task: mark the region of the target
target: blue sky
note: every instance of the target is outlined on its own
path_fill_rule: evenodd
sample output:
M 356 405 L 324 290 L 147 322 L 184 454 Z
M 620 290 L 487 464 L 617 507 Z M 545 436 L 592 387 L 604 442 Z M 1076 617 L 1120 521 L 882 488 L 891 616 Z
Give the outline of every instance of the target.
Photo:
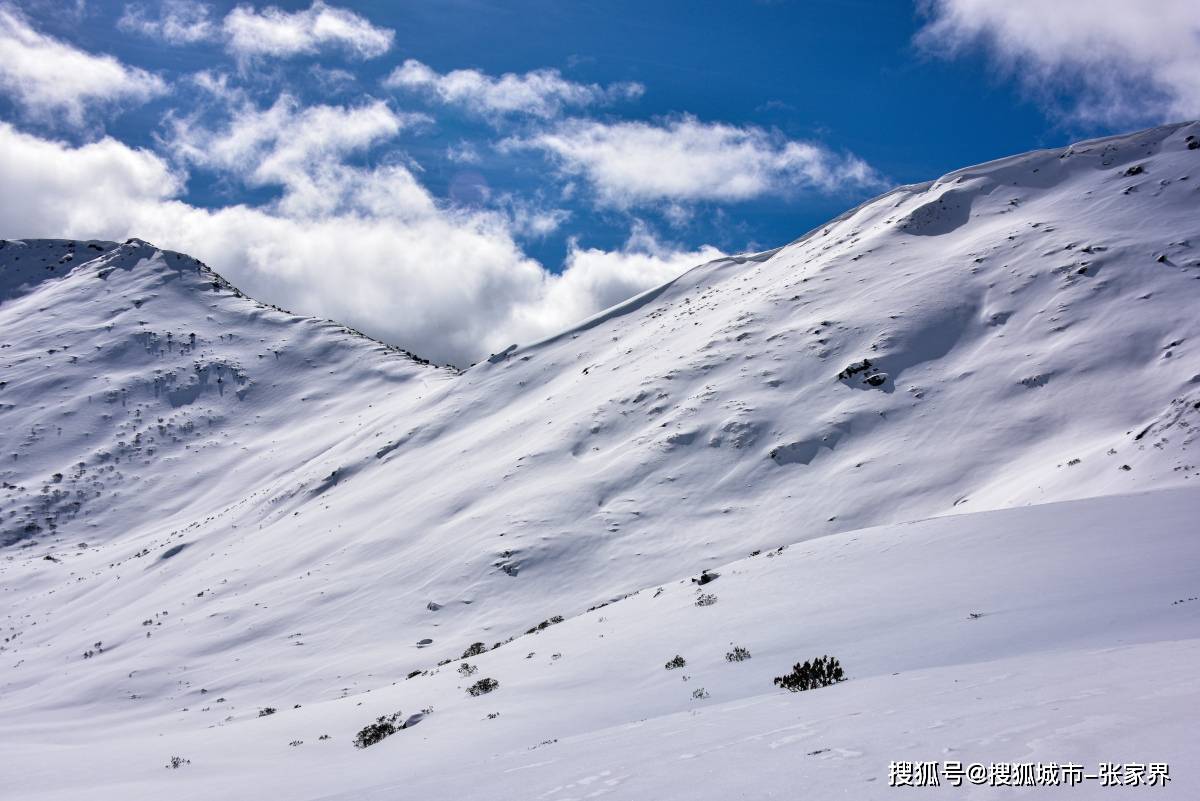
M 1102 0 L 1089 4 L 939 0 L 912 3 L 857 0 L 593 3 L 466 0 L 254 4 L 187 0 L 61 3 L 2 0 L 0 18 L 0 178 L 11 190 L 0 204 L 0 236 L 141 237 L 203 258 L 254 295 L 304 313 L 330 316 L 437 359 L 464 364 L 508 343 L 541 337 L 715 255 L 778 246 L 891 185 L 931 179 L 952 169 L 1017 152 L 1197 114 L 1200 4 L 1195 0 L 1161 0 L 1149 16 L 1136 3 Z

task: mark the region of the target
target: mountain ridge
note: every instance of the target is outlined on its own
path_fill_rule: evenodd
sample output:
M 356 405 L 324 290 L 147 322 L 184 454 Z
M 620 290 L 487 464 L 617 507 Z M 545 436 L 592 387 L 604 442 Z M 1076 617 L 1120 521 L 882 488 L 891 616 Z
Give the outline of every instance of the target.
M 719 635 L 686 616 L 656 634 L 629 621 L 630 640 L 607 628 L 603 638 L 638 652 L 671 648 L 672 632 L 695 639 L 760 630 L 752 597 L 728 594 L 747 556 L 810 552 L 832 571 L 857 540 L 879 549 L 866 562 L 883 567 L 915 519 L 968 536 L 975 525 L 988 532 L 977 555 L 999 564 L 1005 541 L 995 510 L 1028 506 L 1047 543 L 1022 539 L 1029 558 L 1067 554 L 1088 540 L 1070 521 L 1088 516 L 1103 542 L 1123 542 L 1120 529 L 1161 501 L 1175 521 L 1149 554 L 1184 594 L 1188 577 L 1167 567 L 1186 563 L 1197 468 L 1191 451 L 1200 422 L 1200 324 L 1192 312 L 1200 287 L 1196 122 L 997 160 L 883 194 L 776 250 L 712 261 L 543 341 L 508 349 L 461 372 L 432 366 L 346 329 L 256 304 L 191 258 L 142 243 L 32 241 L 0 247 L 0 278 L 15 276 L 13 254 L 48 260 L 20 274 L 57 276 L 0 296 L 0 417 L 5 429 L 0 495 L 6 609 L 0 711 L 12 716 L 8 753 L 35 760 L 16 742 L 85 712 L 125 738 L 129 760 L 155 731 L 213 751 L 234 774 L 227 744 L 285 724 L 258 720 L 252 708 L 296 704 L 327 710 L 342 728 L 375 693 L 405 699 L 434 679 L 438 699 L 454 697 L 438 663 L 518 638 L 558 642 L 584 650 L 581 625 L 601 627 L 607 604 L 671 587 L 673 615 L 693 615 L 688 577 L 719 570 Z M 503 647 L 486 664 L 506 664 L 501 689 L 566 729 L 537 693 L 600 681 L 586 664 L 524 680 Z M 627 656 L 603 649 L 592 657 L 616 660 L 629 703 L 588 713 L 578 727 L 639 719 L 637 693 L 660 686 Z M 887 623 L 863 592 L 845 600 L 844 622 L 882 638 Z M 418 731 L 465 736 L 466 701 L 448 700 L 444 718 L 435 713 Z M 879 652 L 821 629 L 870 676 L 890 672 Z M 1041 614 L 1067 616 L 1090 648 L 1105 640 L 1064 598 Z M 759 651 L 828 647 L 788 628 Z M 769 691 L 758 682 L 716 684 L 724 701 Z M 788 613 L 823 614 L 829 606 L 800 591 Z M 541 729 L 515 706 L 504 707 L 524 738 Z M 1195 637 L 1190 616 L 1154 630 Z M 59 260 L 92 243 L 103 250 L 85 263 Z M 784 593 L 798 566 L 773 575 L 772 593 Z M 1130 590 L 1157 610 L 1152 580 Z M 1020 587 L 1019 561 L 1006 561 L 1002 578 Z M 654 714 L 691 708 L 672 694 Z M 1019 648 L 1039 648 L 1033 637 L 1005 630 Z M 1086 564 L 1108 575 L 1103 555 L 1088 554 Z M 218 709 L 199 690 L 236 700 Z M 105 642 L 102 658 L 79 656 Z

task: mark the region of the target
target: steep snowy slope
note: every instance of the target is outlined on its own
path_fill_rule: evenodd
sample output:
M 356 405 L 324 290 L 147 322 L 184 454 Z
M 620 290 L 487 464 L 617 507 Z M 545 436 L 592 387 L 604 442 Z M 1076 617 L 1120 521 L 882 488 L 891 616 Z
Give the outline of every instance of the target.
M 374 427 L 369 410 L 401 394 L 408 399 L 452 375 L 333 324 L 296 317 L 248 299 L 194 259 L 135 241 L 124 244 L 67 241 L 1 242 L 0 307 L 4 377 L 0 398 L 5 430 L 4 494 L 0 498 L 0 544 L 27 544 L 47 534 L 68 534 L 74 539 L 109 541 L 141 522 L 161 526 L 178 508 L 215 514 L 222 509 L 197 503 L 197 494 L 217 503 L 294 471 L 360 431 Z M 286 456 L 277 460 L 281 440 L 289 441 Z
M 113 786 L 144 769 L 150 742 L 196 743 L 264 765 L 215 772 L 228 798 L 293 757 L 257 737 L 285 720 L 257 721 L 258 707 L 302 705 L 313 726 L 328 720 L 343 750 L 372 695 L 481 641 L 490 648 L 560 614 L 579 627 L 589 607 L 789 543 L 925 517 L 1195 484 L 1194 432 L 1200 419 L 1200 213 L 1200 125 L 1192 123 L 1001 160 L 886 194 L 777 251 L 711 262 L 546 342 L 511 349 L 457 375 L 330 325 L 254 304 L 190 258 L 141 243 L 8 242 L 0 250 L 0 480 L 0 597 L 5 602 L 0 690 L 0 757 L 40 766 L 18 797 L 52 796 L 91 781 L 81 750 L 105 737 L 118 744 L 87 758 L 125 754 Z M 786 608 L 769 637 L 784 662 L 834 649 L 857 656 L 856 676 L 941 667 L 1048 648 L 1037 631 L 991 651 L 970 638 L 925 660 L 869 658 L 826 631 L 807 654 Z M 650 691 L 580 714 L 566 735 L 689 709 L 691 697 Z M 1180 516 L 1153 557 L 1176 583 L 1137 585 L 1134 594 L 1169 588 L 1184 597 L 1195 503 L 1188 492 L 1169 496 Z M 1086 648 L 1114 644 L 1112 631 L 1087 612 L 1111 583 L 1092 573 L 1084 601 L 1063 600 Z M 1002 562 L 1003 537 L 995 531 L 976 558 L 997 564 L 996 585 L 1025 595 L 1023 565 L 1055 554 L 1028 542 L 1023 561 Z M 677 648 L 658 636 L 682 624 L 651 608 L 631 649 Z M 70 752 L 77 773 L 64 772 L 47 747 L 80 720 L 90 721 Z M 439 748 L 473 748 L 478 716 L 443 726 Z M 881 554 L 856 578 L 870 586 L 893 563 L 887 534 L 869 530 Z M 428 704 L 475 716 L 456 686 L 403 704 Z M 1195 638 L 1194 616 L 1132 641 Z M 863 592 L 845 609 L 850 630 L 879 611 Z M 385 760 L 370 772 L 371 783 L 406 782 L 413 775 Z M 1167 501 L 1147 499 L 1098 508 L 1147 517 Z M 1052 529 L 1083 548 L 1087 531 L 1056 512 Z M 322 769 L 358 770 L 375 750 L 342 754 Z M 725 697 L 758 696 L 775 662 Z M 559 671 L 578 696 L 594 677 L 577 668 Z M 803 579 L 789 570 L 762 585 L 773 596 Z M 487 659 L 521 659 L 536 647 L 513 643 Z M 913 616 L 858 628 L 873 637 L 892 621 L 903 638 Z M 532 679 L 522 704 L 556 697 Z M 841 554 L 818 548 L 816 570 L 832 570 Z M 317 794 L 301 773 L 286 798 Z M 913 551 L 936 570 L 942 544 Z M 1110 527 L 1101 549 L 1126 536 L 1126 527 Z M 615 686 L 642 680 L 631 668 L 614 676 Z M 958 517 L 954 531 L 969 536 L 972 517 Z M 700 625 L 689 636 L 726 638 Z

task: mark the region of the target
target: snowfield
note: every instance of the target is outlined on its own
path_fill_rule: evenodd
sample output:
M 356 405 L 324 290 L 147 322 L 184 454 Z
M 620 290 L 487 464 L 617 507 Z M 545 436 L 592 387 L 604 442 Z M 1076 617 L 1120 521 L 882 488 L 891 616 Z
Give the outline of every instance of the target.
M 1200 463 L 1200 123 L 1186 123 L 999 160 L 884 194 L 778 250 L 710 262 L 542 343 L 522 343 L 464 370 L 434 365 L 333 323 L 303 318 L 249 299 L 194 259 L 140 241 L 9 240 L 0 246 L 0 799 L 463 799 L 986 798 L 1119 795 L 1195 798 L 1200 791 L 1196 739 L 1200 699 Z M 1170 763 L 1166 787 L 1101 788 L 1097 778 L 1075 787 L 889 787 L 893 761 L 987 763 Z M 827 653 L 840 659 L 849 681 L 793 695 L 772 684 L 794 664 Z M 407 726 L 367 749 L 351 747 L 360 728 L 394 712 Z M 486 677 L 499 686 L 475 696 L 465 690 Z

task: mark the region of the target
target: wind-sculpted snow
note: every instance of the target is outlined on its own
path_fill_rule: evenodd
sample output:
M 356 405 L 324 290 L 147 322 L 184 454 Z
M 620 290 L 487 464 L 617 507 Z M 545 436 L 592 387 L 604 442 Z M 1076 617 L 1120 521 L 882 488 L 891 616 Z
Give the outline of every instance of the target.
M 334 325 L 255 303 L 194 259 L 141 242 L 21 241 L 0 246 L 0 584 L 4 609 L 0 672 L 0 763 L 30 765 L 13 798 L 75 797 L 85 785 L 128 797 L 310 798 L 380 784 L 400 793 L 422 759 L 480 756 L 469 776 L 483 782 L 518 763 L 481 756 L 774 691 L 769 679 L 798 660 L 835 652 L 854 679 L 824 692 L 852 698 L 856 678 L 879 677 L 869 693 L 903 692 L 891 672 L 927 669 L 936 685 L 960 666 L 1059 648 L 1053 671 L 1093 664 L 1087 649 L 1195 638 L 1191 605 L 1157 617 L 1159 605 L 1199 594 L 1188 588 L 1200 398 L 1200 151 L 1188 148 L 1200 125 L 1186 124 L 999 160 L 884 194 L 776 251 L 714 261 L 543 342 L 516 346 L 459 374 Z M 1117 635 L 1095 605 L 1106 602 L 1116 551 L 1157 537 L 1145 573 L 1124 590 L 1154 621 Z M 711 607 L 649 605 L 657 589 L 758 552 L 773 574 L 731 596 L 741 578 L 722 567 Z M 757 638 L 752 662 L 668 691 L 661 664 L 683 648 L 720 650 L 743 633 Z M 936 522 L 941 538 L 907 542 L 905 521 L 1154 490 L 1154 494 L 1082 502 L 1013 521 L 1020 542 L 994 516 L 969 514 Z M 358 752 L 348 742 L 370 720 L 433 706 L 419 726 Z M 1008 588 L 1015 597 L 1047 597 L 1037 614 L 980 638 Z M 474 642 L 489 650 L 469 681 L 448 664 Z M 610 601 L 637 612 L 622 629 L 604 628 Z M 474 700 L 459 688 L 491 676 L 500 687 Z M 1076 597 L 1051 593 L 1072 558 Z M 1031 579 L 1028 564 L 1053 559 L 1060 572 Z M 70 727 L 69 768 L 52 748 Z M 883 602 L 866 588 L 908 581 Z M 352 787 L 317 781 L 325 773 L 357 776 Z M 445 797 L 488 797 L 485 787 L 459 787 Z M 167 772 L 161 765 L 179 753 L 193 763 Z M 965 579 L 972 559 L 992 572 Z M 962 624 L 978 599 L 985 617 Z M 971 592 L 992 581 L 986 604 Z

